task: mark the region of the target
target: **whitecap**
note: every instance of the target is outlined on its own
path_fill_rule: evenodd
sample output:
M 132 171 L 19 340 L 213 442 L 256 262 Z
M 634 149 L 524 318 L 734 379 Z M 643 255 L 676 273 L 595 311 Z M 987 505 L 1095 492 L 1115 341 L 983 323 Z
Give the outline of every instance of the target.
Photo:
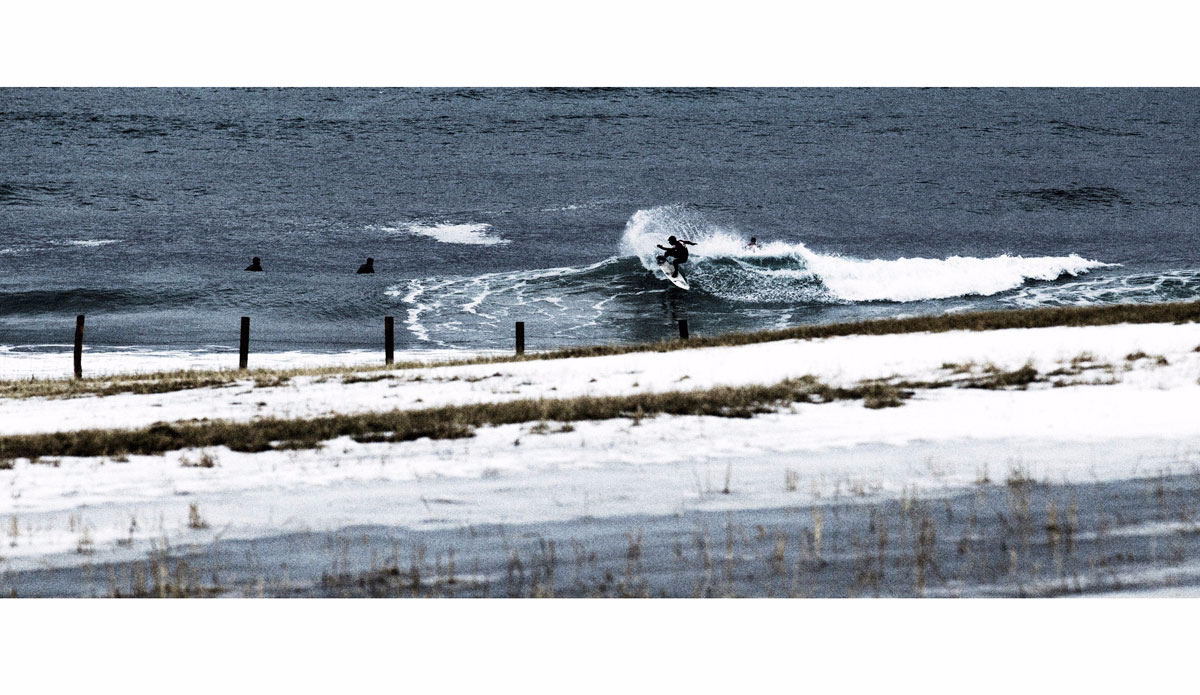
M 394 227 L 379 227 L 382 231 L 406 233 L 411 235 L 429 237 L 442 243 L 474 245 L 497 245 L 510 243 L 509 241 L 491 233 L 492 225 L 485 223 L 424 222 L 407 222 Z
M 988 296 L 1019 288 L 1029 281 L 1053 281 L 1065 276 L 1076 276 L 1111 265 L 1072 254 L 1061 257 L 1026 257 L 1005 255 L 987 258 L 953 256 L 943 259 L 921 258 L 880 259 L 866 260 L 809 253 L 806 259 L 811 270 L 835 296 L 848 301 L 889 301 L 902 302 L 970 296 Z

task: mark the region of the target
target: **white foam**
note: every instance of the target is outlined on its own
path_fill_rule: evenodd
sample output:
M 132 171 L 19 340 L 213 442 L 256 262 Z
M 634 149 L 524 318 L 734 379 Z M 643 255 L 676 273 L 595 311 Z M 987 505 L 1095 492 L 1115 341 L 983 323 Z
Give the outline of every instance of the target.
M 1028 280 L 1052 281 L 1064 275 L 1079 275 L 1111 264 L 1085 259 L 1075 254 L 1064 257 L 1025 257 L 1004 255 L 990 258 L 982 258 L 953 256 L 945 259 L 905 258 L 894 260 L 864 260 L 809 253 L 806 259 L 811 269 L 837 297 L 851 301 L 895 301 L 902 302 L 976 295 L 986 296 L 1018 288 Z
M 595 206 L 595 203 L 584 203 L 580 204 L 568 204 L 563 206 L 543 208 L 539 211 L 543 212 L 567 212 L 591 208 Z
M 424 222 L 408 222 L 395 227 L 381 227 L 385 231 L 396 231 L 418 236 L 423 236 L 432 238 L 442 243 L 474 245 L 495 245 L 506 244 L 510 241 L 491 234 L 492 226 L 486 223 L 462 223 L 442 222 L 438 223 Z
M 514 307 L 530 307 L 554 321 L 562 322 L 562 313 L 568 310 L 563 298 L 526 297 L 527 288 L 539 281 L 585 274 L 621 261 L 617 258 L 609 258 L 587 266 L 577 267 L 560 267 L 493 273 L 472 277 L 434 277 L 411 279 L 406 286 L 394 286 L 385 291 L 386 295 L 400 298 L 408 307 L 407 328 L 421 340 L 448 346 L 460 339 L 473 340 L 472 332 L 480 325 L 495 327 L 497 321 L 508 319 Z M 560 315 L 553 315 L 535 306 L 547 303 L 557 306 Z M 431 332 L 435 335 L 454 336 L 445 341 L 432 337 Z M 421 317 L 428 317 L 430 323 L 422 324 Z
M 0 248 L 0 255 L 14 255 L 41 252 L 64 246 L 83 248 L 93 248 L 118 243 L 116 239 L 80 239 L 76 240 L 56 240 L 43 244 L 28 244 L 19 246 Z
M 714 223 L 697 213 L 681 206 L 664 206 L 636 212 L 628 222 L 621 243 L 621 253 L 638 257 L 649 271 L 657 266 L 655 258 L 668 235 L 696 242 L 689 259 L 697 287 L 728 299 L 750 301 L 818 299 L 903 302 L 977 295 L 987 296 L 1019 288 L 1029 280 L 1052 281 L 1066 275 L 1075 276 L 1113 265 L 1072 254 L 1060 257 L 1029 257 L 1006 255 L 987 258 L 953 256 L 946 258 L 861 259 L 813 252 L 803 244 L 779 241 L 761 242 L 758 250 L 746 247 L 750 236 Z M 712 260 L 729 259 L 737 262 L 736 277 L 728 270 L 709 270 Z M 818 279 L 830 296 L 802 285 Z M 793 284 L 798 291 L 790 293 L 785 290 Z M 714 276 L 706 286 L 705 274 Z
M 1049 304 L 1087 305 L 1130 302 L 1145 302 L 1193 300 L 1200 295 L 1200 270 L 1177 270 L 1162 273 L 1129 275 L 1082 280 L 1065 285 L 1025 288 L 1009 301 L 1018 306 L 1042 306 Z
M 427 331 L 420 321 L 421 314 L 431 308 L 431 305 L 418 301 L 420 297 L 428 291 L 435 291 L 451 283 L 452 281 L 439 283 L 435 282 L 432 286 L 427 288 L 421 280 L 415 279 L 409 282 L 409 292 L 402 297 L 403 302 L 410 305 L 407 311 L 406 326 L 419 340 L 430 343 L 431 340 Z M 397 288 L 391 288 L 384 293 L 390 296 L 398 296 L 401 291 Z

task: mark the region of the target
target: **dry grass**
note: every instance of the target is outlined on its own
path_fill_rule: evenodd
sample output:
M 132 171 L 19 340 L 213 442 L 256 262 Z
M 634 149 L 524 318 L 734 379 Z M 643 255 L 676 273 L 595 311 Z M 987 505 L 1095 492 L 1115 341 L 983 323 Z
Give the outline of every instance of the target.
M 997 390 L 1012 389 L 1025 389 L 1030 384 L 1039 381 L 1039 373 L 1031 363 L 1026 363 L 1023 367 L 1012 371 L 997 371 L 982 377 L 969 380 L 964 386 L 969 388 Z
M 1140 350 L 1125 356 L 1127 362 L 1136 362 L 1145 359 L 1151 360 L 1156 366 L 1169 366 L 1169 362 L 1163 355 L 1151 355 Z
M 28 398 L 33 397 L 56 398 L 71 398 L 89 395 L 106 396 L 124 393 L 141 394 L 152 394 L 202 388 L 225 386 L 248 377 L 232 372 L 207 372 L 182 371 L 136 375 L 88 378 L 84 379 L 32 379 L 0 381 L 0 398 Z
M 108 587 L 107 596 L 113 598 L 198 598 L 219 596 L 228 590 L 216 583 L 215 571 L 211 582 L 206 584 L 185 558 L 173 556 L 169 545 L 165 539 L 161 543 L 154 542 L 145 562 L 108 566 Z
M 733 346 L 784 340 L 807 340 L 854 335 L 876 335 L 963 330 L 975 331 L 1037 327 L 1110 325 L 1124 323 L 1183 323 L 1200 321 L 1200 303 L 1131 304 L 1093 307 L 1061 307 L 964 313 L 805 326 L 749 333 L 739 333 L 637 344 L 575 347 L 539 353 L 482 357 L 431 363 L 410 361 L 389 365 L 284 369 L 181 371 L 75 379 L 33 379 L 0 381 L 0 398 L 62 398 L 123 393 L 151 393 L 224 386 L 251 380 L 260 387 L 284 385 L 295 376 L 307 376 L 323 378 L 340 377 L 344 383 L 382 379 L 383 375 L 365 377 L 360 375 L 395 370 L 614 355 L 638 352 L 658 352 L 720 346 Z M 952 370 L 959 365 L 945 365 Z
M 708 390 L 546 400 L 531 400 L 448 406 L 426 409 L 291 419 L 265 418 L 249 422 L 220 421 L 160 423 L 138 429 L 100 429 L 0 437 L 0 456 L 35 458 L 39 456 L 99 456 L 118 457 L 130 454 L 158 454 L 182 449 L 224 446 L 237 451 L 253 452 L 284 448 L 314 448 L 331 439 L 347 435 L 361 442 L 397 442 L 422 438 L 443 439 L 470 437 L 479 426 L 554 421 L 563 423 L 628 417 L 636 420 L 660 414 L 748 418 L 796 402 L 819 403 L 880 397 L 881 393 L 901 399 L 912 393 L 872 383 L 849 388 L 831 387 L 809 376 L 765 386 L 719 387 Z
M 384 373 L 384 374 L 363 375 L 353 374 L 343 376 L 341 380 L 343 384 L 368 383 L 376 382 L 388 379 L 393 377 L 393 375 Z
M 403 597 L 888 596 L 1053 596 L 1145 587 L 1195 586 L 1195 575 L 1184 571 L 1200 545 L 1195 503 L 1200 497 L 1200 468 L 1182 476 L 1165 470 L 1115 488 L 1111 483 L 1057 484 L 1035 478 L 1036 466 L 1011 461 L 999 480 L 946 497 L 925 497 L 917 486 L 905 486 L 899 497 L 846 504 L 831 500 L 767 514 L 748 512 L 696 515 L 691 529 L 683 522 L 662 525 L 596 528 L 582 537 L 557 537 L 554 530 L 489 531 L 456 537 L 411 537 L 411 555 L 403 556 L 399 540 L 347 530 L 327 538 L 333 567 L 294 575 L 282 563 L 283 574 L 265 575 L 267 564 L 250 556 L 235 571 L 243 595 Z M 224 561 L 204 560 L 192 543 L 172 555 L 165 541 L 152 543 L 147 559 L 96 566 L 99 576 L 109 575 L 109 596 L 213 596 L 237 587 L 223 588 Z M 71 529 L 78 537 L 77 553 L 103 556 L 86 523 L 73 517 Z M 1153 520 L 1160 531 L 1129 534 Z M 1167 572 L 1162 578 L 1146 577 L 1147 568 Z M 17 543 L 17 520 L 12 518 L 10 535 Z M 199 519 L 199 510 L 192 504 L 188 515 Z M 360 542 L 362 551 L 352 554 L 350 544 Z M 90 570 L 79 581 L 95 583 Z
M 185 456 L 181 456 L 179 460 L 181 467 L 188 468 L 212 468 L 216 466 L 216 459 L 208 452 L 202 452 L 197 459 L 193 461 Z
M 195 530 L 200 530 L 208 528 L 209 524 L 201 515 L 199 511 L 198 504 L 192 502 L 189 506 L 188 524 L 187 524 L 188 528 Z
M 911 391 L 905 391 L 893 385 L 880 382 L 874 382 L 864 386 L 863 398 L 865 407 L 869 409 L 879 409 L 902 406 L 905 399 L 913 395 Z
M 974 376 L 973 366 L 946 364 L 943 368 L 970 377 L 936 381 L 911 381 L 865 380 L 852 387 L 831 387 L 810 376 L 786 380 L 770 386 L 719 387 L 707 390 L 561 399 L 530 399 L 506 402 L 447 406 L 427 409 L 330 416 L 307 419 L 264 418 L 242 423 L 223 421 L 160 423 L 137 429 L 88 430 L 0 437 L 0 470 L 11 469 L 16 458 L 29 458 L 33 463 L 58 464 L 52 456 L 108 456 L 114 461 L 127 461 L 130 454 L 159 454 L 180 449 L 222 446 L 244 452 L 320 448 L 325 441 L 346 435 L 361 443 L 410 441 L 421 438 L 448 439 L 471 437 L 479 426 L 535 422 L 527 432 L 534 435 L 573 431 L 571 422 L 629 417 L 636 427 L 644 418 L 662 414 L 747 418 L 797 402 L 816 403 L 861 399 L 865 407 L 875 409 L 899 406 L 914 395 L 914 389 L 965 388 L 999 390 L 1026 389 L 1030 384 L 1052 382 L 1053 386 L 1120 383 L 1115 376 L 1106 381 L 1069 382 L 1050 378 L 1095 369 L 1114 369 L 1100 363 L 1088 352 L 1071 359 L 1072 368 L 1041 374 L 1030 363 L 1009 372 L 987 364 Z M 182 457 L 181 466 L 211 468 L 217 462 L 205 452 L 195 461 Z M 562 423 L 558 429 L 550 429 L 551 421 Z

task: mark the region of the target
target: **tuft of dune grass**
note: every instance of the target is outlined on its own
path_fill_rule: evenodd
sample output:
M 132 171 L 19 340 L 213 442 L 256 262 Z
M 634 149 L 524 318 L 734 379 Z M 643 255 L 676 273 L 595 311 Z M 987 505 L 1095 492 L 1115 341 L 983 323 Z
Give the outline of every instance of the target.
M 967 388 L 1001 390 L 1009 388 L 1025 389 L 1029 384 L 1039 381 L 1039 373 L 1031 363 L 1026 363 L 1023 367 L 1010 371 L 999 371 L 980 378 L 970 380 L 963 385 Z

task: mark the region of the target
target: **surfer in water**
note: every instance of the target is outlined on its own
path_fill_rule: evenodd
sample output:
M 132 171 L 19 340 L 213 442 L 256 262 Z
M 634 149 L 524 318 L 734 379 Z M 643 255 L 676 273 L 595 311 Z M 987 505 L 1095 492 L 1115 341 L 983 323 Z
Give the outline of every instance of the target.
M 673 270 L 672 277 L 678 277 L 680 264 L 687 262 L 689 256 L 689 252 L 685 245 L 696 245 L 696 243 L 691 241 L 679 240 L 674 236 L 669 236 L 667 241 L 670 246 L 666 247 L 657 244 L 657 248 L 664 250 L 664 254 L 657 257 L 657 261 L 661 264 L 668 258 L 673 258 Z
M 366 263 L 360 266 L 357 271 L 357 274 L 371 274 L 375 272 L 373 265 L 373 258 L 367 258 Z
M 757 251 L 761 249 L 761 247 L 756 240 L 756 237 L 751 237 L 749 242 L 746 247 L 748 250 Z
M 261 266 L 261 262 L 259 257 L 253 257 L 251 265 L 246 268 L 245 267 L 245 271 L 264 271 L 263 267 Z

